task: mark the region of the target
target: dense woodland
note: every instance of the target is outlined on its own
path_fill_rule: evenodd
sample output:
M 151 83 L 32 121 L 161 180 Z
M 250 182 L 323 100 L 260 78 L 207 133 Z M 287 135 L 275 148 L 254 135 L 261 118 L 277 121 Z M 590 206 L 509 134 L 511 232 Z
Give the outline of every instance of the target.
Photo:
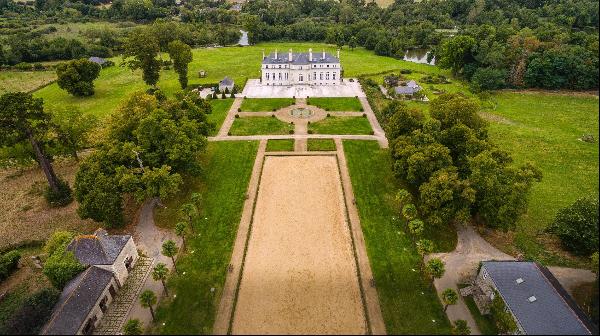
M 247 2 L 240 12 L 229 10 L 231 4 L 224 1 L 185 1 L 178 4 L 169 0 L 116 0 L 109 6 L 100 1 L 86 1 L 40 0 L 25 2 L 1 0 L 0 13 L 4 19 L 0 21 L 1 43 L 0 64 L 12 65 L 27 62 L 74 59 L 91 55 L 105 57 L 117 55 L 123 50 L 123 42 L 130 29 L 121 29 L 157 21 L 153 30 L 168 40 L 178 39 L 191 46 L 221 45 L 234 44 L 239 36 L 239 28 L 248 29 L 251 43 L 276 40 L 322 41 L 352 48 L 362 46 L 378 54 L 401 58 L 408 48 L 429 48 L 433 50 L 439 65 L 472 82 L 474 90 L 490 90 L 508 87 L 584 90 L 598 88 L 598 2 L 593 0 L 431 0 L 425 1 L 399 0 L 384 10 L 374 3 L 355 0 L 337 2 L 332 0 L 260 0 Z M 107 21 L 116 23 L 117 28 L 87 29 L 77 37 L 53 36 L 57 25 L 72 22 L 91 22 Z

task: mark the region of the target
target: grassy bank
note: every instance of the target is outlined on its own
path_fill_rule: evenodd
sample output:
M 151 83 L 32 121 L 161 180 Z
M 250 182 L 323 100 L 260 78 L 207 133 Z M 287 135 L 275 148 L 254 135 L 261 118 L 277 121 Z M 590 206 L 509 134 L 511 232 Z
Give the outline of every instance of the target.
M 177 298 L 162 302 L 157 311 L 157 332 L 164 334 L 210 334 L 223 287 L 242 210 L 255 155 L 258 147 L 258 142 L 210 142 L 206 153 L 202 157 L 204 171 L 200 177 L 186 181 L 177 197 L 169 201 L 166 209 L 156 209 L 155 220 L 159 226 L 172 228 L 179 220 L 177 210 L 181 204 L 188 201 L 192 192 L 200 192 L 203 196 L 200 208 L 200 218 L 196 226 L 197 236 L 189 237 L 187 251 L 180 256 L 177 263 L 180 275 L 172 276 L 168 284 L 172 293 L 177 294 Z M 210 289 L 215 288 L 214 294 Z
M 394 219 L 398 216 L 397 205 L 394 200 L 394 195 L 400 186 L 392 174 L 387 150 L 381 150 L 376 142 L 366 141 L 344 141 L 344 146 L 356 200 L 372 269 L 388 334 L 450 334 L 450 325 L 435 292 L 419 271 L 420 257 L 416 252 L 410 239 L 406 234 L 401 223 Z
M 212 131 L 211 135 L 216 135 L 218 132 L 223 122 L 226 117 L 234 99 L 228 98 L 226 99 L 218 99 L 210 100 L 209 102 L 212 108 L 212 113 L 208 115 L 208 121 L 215 124 L 215 130 Z

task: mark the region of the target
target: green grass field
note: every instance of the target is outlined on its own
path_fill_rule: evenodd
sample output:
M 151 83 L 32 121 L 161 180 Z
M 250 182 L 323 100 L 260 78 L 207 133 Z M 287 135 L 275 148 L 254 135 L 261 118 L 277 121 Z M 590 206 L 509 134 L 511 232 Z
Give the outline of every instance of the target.
M 372 130 L 368 119 L 363 117 L 327 117 L 327 118 L 317 122 L 312 123 L 308 125 L 308 130 L 313 132 L 316 134 L 342 134 L 365 135 L 371 134 Z
M 159 226 L 171 228 L 180 220 L 177 211 L 180 205 L 188 201 L 192 192 L 200 192 L 203 196 L 200 208 L 200 220 L 195 224 L 197 236 L 189 237 L 187 251 L 180 256 L 177 262 L 177 266 L 181 273 L 170 278 L 168 284 L 172 292 L 177 293 L 177 298 L 163 301 L 157 310 L 157 332 L 164 334 L 210 334 L 227 272 L 227 266 L 229 262 L 245 198 L 247 187 L 259 142 L 210 142 L 206 153 L 202 155 L 203 173 L 199 178 L 186 180 L 182 191 L 166 203 L 167 209 L 157 209 L 155 215 L 156 222 Z M 211 294 L 211 288 L 216 288 L 215 292 Z
M 189 84 L 216 83 L 226 76 L 232 77 L 237 85 L 243 85 L 248 78 L 259 78 L 262 49 L 268 52 L 277 49 L 281 50 L 291 48 L 296 51 L 306 51 L 311 48 L 316 51 L 324 49 L 329 52 L 335 53 L 337 46 L 318 43 L 289 43 L 262 43 L 247 47 L 203 48 L 193 50 L 194 59 L 189 66 Z M 50 85 L 36 92 L 36 96 L 44 99 L 47 106 L 53 106 L 76 105 L 83 111 L 103 117 L 112 113 L 126 97 L 130 96 L 135 91 L 144 90 L 148 88 L 142 81 L 140 71 L 132 71 L 125 67 L 118 66 L 122 60 L 118 57 L 112 59 L 117 65 L 113 67 L 104 69 L 99 78 L 95 81 L 96 93 L 92 97 L 77 98 L 70 95 L 55 84 Z M 363 74 L 369 74 L 401 68 L 434 73 L 448 73 L 434 66 L 412 63 L 388 57 L 377 56 L 373 52 L 360 48 L 351 50 L 346 47 L 341 52 L 341 61 L 346 77 L 353 77 Z M 166 94 L 171 95 L 180 89 L 176 74 L 173 69 L 161 71 L 158 87 L 163 90 Z M 200 69 L 206 70 L 206 78 L 199 78 L 197 74 Z
M 388 334 L 450 334 L 450 325 L 435 292 L 419 271 L 420 257 L 416 252 L 411 240 L 404 230 L 404 225 L 398 221 L 398 207 L 394 197 L 396 192 L 401 186 L 393 175 L 388 151 L 380 149 L 376 141 L 344 141 L 343 143 L 359 213 L 368 253 Z
M 525 253 L 526 258 L 531 258 L 545 263 L 563 265 L 573 265 L 574 260 L 566 259 L 560 254 L 554 253 L 548 244 L 544 244 L 543 230 L 551 223 L 558 210 L 570 204 L 580 197 L 598 194 L 598 162 L 599 148 L 597 140 L 599 130 L 598 115 L 599 103 L 597 97 L 533 93 L 520 93 L 504 92 L 492 96 L 498 106 L 493 110 L 485 110 L 498 118 L 490 123 L 490 136 L 500 147 L 511 152 L 516 164 L 532 162 L 543 171 L 543 181 L 534 185 L 530 199 L 527 213 L 518 221 L 514 243 L 519 250 Z M 585 134 L 593 134 L 597 143 L 588 143 L 578 140 Z M 512 241 L 504 248 L 511 249 Z
M 293 151 L 294 149 L 294 140 L 292 139 L 270 139 L 267 143 L 266 151 Z
M 358 98 L 350 97 L 342 97 L 340 98 L 311 98 L 307 99 L 307 104 L 319 107 L 328 111 L 362 111 L 363 109 L 361 104 Z
M 17 91 L 29 92 L 34 90 L 55 80 L 56 80 L 56 73 L 53 71 L 0 71 L 0 95 L 9 92 L 19 92 Z
M 208 115 L 208 121 L 215 124 L 215 130 L 210 134 L 215 136 L 218 132 L 234 100 L 228 97 L 227 99 L 218 99 L 208 100 L 212 108 L 212 113 Z
M 268 112 L 277 110 L 281 108 L 289 106 L 294 104 L 294 99 L 290 98 L 247 98 L 242 101 L 241 110 L 243 112 Z
M 294 129 L 294 125 L 289 124 L 272 117 L 250 117 L 246 118 L 236 118 L 233 123 L 232 127 L 230 129 L 230 134 L 235 136 L 252 135 L 274 135 L 289 134 Z
M 333 139 L 308 139 L 307 142 L 307 147 L 308 151 L 335 151 L 336 149 L 335 143 Z

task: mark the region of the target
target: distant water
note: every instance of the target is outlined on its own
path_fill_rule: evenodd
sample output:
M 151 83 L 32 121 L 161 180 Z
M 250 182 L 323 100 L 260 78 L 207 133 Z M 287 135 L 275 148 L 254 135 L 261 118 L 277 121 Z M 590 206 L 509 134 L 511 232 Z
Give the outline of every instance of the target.
M 242 34 L 238 43 L 241 46 L 249 46 L 248 36 L 248 32 L 246 31 L 240 30 L 240 31 Z
M 426 49 L 410 49 L 408 50 L 407 50 L 404 57 L 403 56 L 403 60 L 416 63 L 435 65 L 435 58 L 432 59 L 431 62 L 427 62 L 427 57 L 430 53 L 430 51 Z

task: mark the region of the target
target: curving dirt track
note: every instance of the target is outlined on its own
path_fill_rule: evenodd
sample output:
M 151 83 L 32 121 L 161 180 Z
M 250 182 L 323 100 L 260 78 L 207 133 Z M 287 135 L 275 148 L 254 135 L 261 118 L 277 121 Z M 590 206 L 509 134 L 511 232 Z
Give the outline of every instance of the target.
M 267 156 L 265 160 L 241 282 L 231 330 L 233 334 L 364 334 L 367 330 L 349 229 L 347 223 L 339 172 L 335 156 Z

